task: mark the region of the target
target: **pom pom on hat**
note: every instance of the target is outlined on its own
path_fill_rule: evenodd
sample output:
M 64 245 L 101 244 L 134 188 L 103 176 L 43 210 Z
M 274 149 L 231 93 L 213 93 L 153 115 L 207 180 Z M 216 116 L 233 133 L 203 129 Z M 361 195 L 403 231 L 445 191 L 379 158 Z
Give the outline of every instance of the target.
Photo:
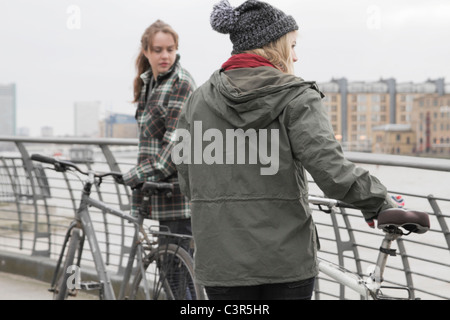
M 214 5 L 213 10 L 211 14 L 210 21 L 212 28 L 216 31 L 225 34 L 231 33 L 233 29 L 234 25 L 237 21 L 239 12 L 235 11 L 234 9 L 227 0 L 222 0 L 222 1 Z

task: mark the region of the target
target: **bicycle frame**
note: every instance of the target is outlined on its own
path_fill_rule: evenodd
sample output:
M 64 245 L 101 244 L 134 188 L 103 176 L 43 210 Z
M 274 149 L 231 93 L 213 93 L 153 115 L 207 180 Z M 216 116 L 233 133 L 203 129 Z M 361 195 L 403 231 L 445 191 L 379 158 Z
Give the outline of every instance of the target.
M 389 255 L 395 255 L 395 250 L 391 249 L 392 242 L 401 237 L 403 233 L 399 228 L 395 227 L 383 228 L 385 235 L 382 241 L 376 263 L 372 268 L 369 275 L 366 279 L 356 278 L 354 273 L 346 271 L 337 265 L 319 258 L 319 270 L 333 279 L 356 292 L 364 299 L 387 299 L 388 297 L 383 296 L 380 290 L 383 288 L 398 289 L 402 289 L 408 291 L 409 299 L 411 298 L 410 289 L 402 287 L 384 287 L 380 284 L 383 282 L 383 276 Z M 309 202 L 318 206 L 320 210 L 326 213 L 336 212 L 333 210 L 337 207 L 351 208 L 356 209 L 354 206 L 341 202 L 337 200 L 318 197 L 309 196 Z M 325 206 L 329 209 L 324 209 L 320 206 Z
M 327 275 L 338 282 L 360 294 L 364 299 L 368 299 L 369 295 L 369 290 L 364 284 L 362 279 L 356 279 L 350 276 L 336 265 L 326 261 L 319 258 L 318 260 L 319 264 L 319 271 Z
M 374 265 L 374 269 L 366 279 L 355 278 L 353 273 L 347 272 L 336 265 L 319 258 L 319 270 L 333 279 L 356 292 L 366 300 L 371 298 L 375 299 L 379 298 L 378 291 L 382 288 L 381 284 L 383 281 L 383 275 L 389 254 L 394 254 L 394 250 L 390 249 L 393 241 L 399 238 L 401 234 L 393 232 L 395 233 L 386 233 L 381 245 L 376 264 Z
M 108 206 L 102 202 L 91 198 L 90 193 L 92 187 L 95 182 L 94 176 L 90 173 L 86 182 L 85 182 L 79 208 L 76 213 L 75 221 L 77 222 L 76 227 L 82 229 L 84 234 L 87 238 L 89 243 L 99 280 L 103 287 L 103 295 L 106 300 L 112 300 L 116 299 L 111 280 L 104 261 L 101 255 L 101 250 L 97 241 L 96 233 L 93 226 L 88 207 L 92 206 L 110 214 L 114 215 L 131 223 L 134 224 L 135 230 L 131 251 L 129 255 L 127 267 L 125 270 L 124 279 L 120 287 L 119 300 L 125 297 L 126 291 L 132 272 L 132 266 L 137 255 L 139 265 L 141 265 L 142 253 L 142 247 L 139 243 L 139 235 L 142 230 L 142 226 L 144 218 L 140 213 L 137 218 Z

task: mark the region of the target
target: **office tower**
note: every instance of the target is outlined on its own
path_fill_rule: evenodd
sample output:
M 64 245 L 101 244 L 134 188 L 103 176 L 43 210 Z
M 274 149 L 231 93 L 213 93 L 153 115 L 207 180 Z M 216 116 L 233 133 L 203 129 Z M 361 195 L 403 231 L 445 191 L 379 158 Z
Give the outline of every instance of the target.
M 89 101 L 85 102 L 76 102 L 74 106 L 74 122 L 75 120 L 74 129 L 74 135 L 78 137 L 98 137 L 100 132 L 99 125 L 100 112 L 101 102 L 95 101 Z
M 116 113 L 112 113 L 101 122 L 101 136 L 109 138 L 138 138 L 138 129 L 136 120 L 134 115 L 120 114 Z
M 53 127 L 47 126 L 43 126 L 45 127 L 41 127 L 41 136 L 44 137 L 53 137 L 54 133 L 53 132 Z
M 7 136 L 12 136 L 16 135 L 16 84 L 10 84 L 8 85 L 0 85 L 0 135 Z

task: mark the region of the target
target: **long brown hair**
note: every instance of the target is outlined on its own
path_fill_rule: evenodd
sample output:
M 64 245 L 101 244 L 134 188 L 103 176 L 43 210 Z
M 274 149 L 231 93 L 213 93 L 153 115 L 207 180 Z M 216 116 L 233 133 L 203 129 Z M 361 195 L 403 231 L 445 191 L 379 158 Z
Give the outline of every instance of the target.
M 141 38 L 141 48 L 135 63 L 136 67 L 137 74 L 134 80 L 134 102 L 138 102 L 143 84 L 144 84 L 140 76 L 141 74 L 145 72 L 150 68 L 150 64 L 147 58 L 144 54 L 145 51 L 152 50 L 152 45 L 154 37 L 158 32 L 163 32 L 171 35 L 174 39 L 176 50 L 178 50 L 178 35 L 171 26 L 160 20 L 158 20 L 147 28 Z

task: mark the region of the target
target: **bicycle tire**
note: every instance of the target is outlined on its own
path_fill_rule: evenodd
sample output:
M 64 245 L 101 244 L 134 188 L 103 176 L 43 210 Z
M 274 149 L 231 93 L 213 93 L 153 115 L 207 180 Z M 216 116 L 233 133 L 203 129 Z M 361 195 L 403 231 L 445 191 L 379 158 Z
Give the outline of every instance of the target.
M 183 248 L 175 244 L 166 244 L 155 249 L 146 256 L 143 261 L 143 266 L 146 275 L 149 291 L 148 295 L 146 298 L 143 288 L 142 280 L 143 282 L 142 272 L 138 271 L 132 285 L 129 299 L 137 300 L 149 298 L 151 300 L 205 300 L 204 288 L 196 282 L 194 275 L 193 260 L 190 254 Z
M 69 289 L 67 285 L 67 281 L 71 275 L 67 271 L 70 266 L 74 265 L 74 261 L 76 253 L 80 249 L 81 233 L 81 229 L 77 228 L 74 228 L 71 233 L 69 244 L 63 265 L 63 268 L 59 272 L 59 273 L 53 293 L 53 300 L 64 300 L 68 298 L 69 294 L 74 294 L 74 289 Z

